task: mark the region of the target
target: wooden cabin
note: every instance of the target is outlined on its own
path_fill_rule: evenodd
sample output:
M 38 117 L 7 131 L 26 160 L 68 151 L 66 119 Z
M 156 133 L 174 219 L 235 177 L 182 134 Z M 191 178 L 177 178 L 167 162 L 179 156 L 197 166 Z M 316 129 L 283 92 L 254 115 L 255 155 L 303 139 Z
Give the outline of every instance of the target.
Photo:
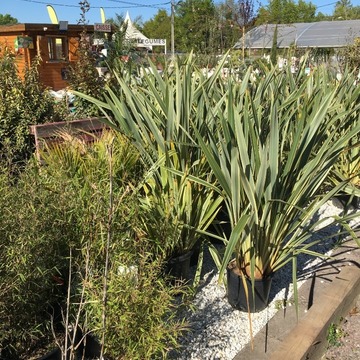
M 41 82 L 46 86 L 51 88 L 56 91 L 63 89 L 68 86 L 66 79 L 66 70 L 69 64 L 78 60 L 76 53 L 78 48 L 80 36 L 84 29 L 84 25 L 69 25 L 65 22 L 60 21 L 59 24 L 41 24 L 31 23 L 8 25 L 0 25 L 0 57 L 3 48 L 7 47 L 12 50 L 16 54 L 18 69 L 23 76 L 25 67 L 30 65 L 36 55 L 40 55 L 42 59 L 42 63 L 39 70 Z M 94 25 L 86 25 L 85 28 L 90 42 L 96 35 Z M 106 31 L 111 33 L 111 25 L 109 30 L 108 26 Z

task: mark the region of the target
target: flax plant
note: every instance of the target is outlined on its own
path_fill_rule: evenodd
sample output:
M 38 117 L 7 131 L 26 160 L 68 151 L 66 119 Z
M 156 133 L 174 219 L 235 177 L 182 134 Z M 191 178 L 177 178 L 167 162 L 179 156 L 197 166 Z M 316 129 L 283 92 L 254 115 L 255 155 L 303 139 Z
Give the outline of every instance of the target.
M 225 106 L 225 111 L 215 113 L 218 131 L 209 130 L 205 139 L 202 133 L 197 131 L 197 139 L 219 184 L 217 191 L 222 194 L 228 211 L 232 230 L 221 264 L 220 275 L 221 280 L 231 259 L 235 258 L 237 266 L 243 276 L 249 277 L 252 281 L 270 276 L 289 262 L 293 262 L 293 282 L 296 289 L 297 256 L 301 253 L 316 256 L 321 255 L 310 248 L 317 242 L 310 238 L 318 229 L 321 221 L 312 221 L 313 217 L 322 205 L 342 188 L 343 182 L 325 194 L 320 194 L 319 190 L 339 156 L 351 139 L 358 135 L 360 128 L 360 123 L 348 127 L 360 105 L 340 110 L 338 97 L 342 84 L 329 84 L 324 88 L 325 70 L 319 69 L 317 73 L 308 78 L 294 79 L 290 73 L 280 73 L 275 69 L 268 71 L 254 89 L 250 92 L 248 86 L 251 70 L 250 68 L 239 85 L 229 81 L 227 94 L 222 100 Z M 340 128 L 349 130 L 340 134 L 336 130 Z
M 346 185 L 343 190 L 344 193 L 354 196 L 360 196 L 360 136 L 354 136 L 349 141 L 346 148 L 341 153 L 334 167 L 330 172 L 328 184 L 331 186 L 335 186 L 345 181 Z M 355 108 L 359 102 L 359 87 L 356 83 L 357 75 L 355 72 L 350 72 L 349 69 L 345 69 L 344 75 L 340 81 L 339 89 L 337 95 L 339 99 L 339 111 L 350 111 Z M 352 112 L 352 121 L 338 124 L 340 136 L 353 128 L 359 127 L 360 119 L 360 111 L 358 110 Z
M 169 221 L 174 230 L 170 244 L 164 239 L 164 247 L 170 248 L 172 253 L 183 254 L 192 249 L 201 237 L 201 231 L 205 231 L 215 217 L 222 200 L 212 189 L 189 180 L 188 176 L 195 176 L 210 182 L 214 181 L 204 156 L 195 139 L 194 126 L 201 132 L 214 126 L 214 123 L 206 123 L 216 103 L 222 97 L 220 81 L 221 65 L 212 77 L 206 77 L 196 68 L 191 54 L 184 63 L 180 64 L 175 62 L 174 66 L 165 70 L 163 76 L 158 73 L 155 66 L 151 63 L 152 73 L 143 72 L 143 76 L 136 81 L 116 73 L 117 84 L 106 88 L 105 102 L 79 94 L 98 105 L 107 117 L 109 124 L 129 137 L 140 152 L 145 163 L 150 167 L 152 175 L 144 186 L 145 201 L 142 203 L 158 215 L 158 222 Z M 167 171 L 175 168 L 179 173 Z M 156 224 L 154 230 L 159 227 Z

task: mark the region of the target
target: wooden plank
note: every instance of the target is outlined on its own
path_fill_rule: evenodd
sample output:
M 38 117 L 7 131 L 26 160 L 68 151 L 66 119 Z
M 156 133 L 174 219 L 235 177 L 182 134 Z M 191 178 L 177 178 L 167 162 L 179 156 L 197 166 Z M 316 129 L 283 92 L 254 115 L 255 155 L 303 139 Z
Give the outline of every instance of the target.
M 269 360 L 287 359 L 290 353 L 292 359 L 306 360 L 307 359 L 319 359 L 319 354 L 323 354 L 323 349 L 326 345 L 326 340 L 327 330 L 330 324 L 339 322 L 339 318 L 348 312 L 355 297 L 359 293 L 360 287 L 360 268 L 353 266 L 345 266 L 339 275 L 334 278 L 330 286 L 324 288 L 317 303 L 314 304 L 285 339 L 282 342 L 269 356 Z
M 53 144 L 58 144 L 63 141 L 60 136 L 62 132 L 68 132 L 87 143 L 93 142 L 94 138 L 100 137 L 104 129 L 109 129 L 108 125 L 101 121 L 102 118 L 87 118 L 70 121 L 72 122 L 60 122 L 41 124 L 30 126 L 30 134 L 34 135 L 35 139 L 36 154 L 39 161 L 41 162 L 40 150 L 44 148 L 45 145 L 50 146 Z
M 67 131 L 76 132 L 92 132 L 106 128 L 110 128 L 99 118 L 87 118 L 85 119 L 74 120 L 70 122 L 59 122 L 42 124 L 34 125 L 30 126 L 30 133 L 37 136 L 39 138 L 44 139 L 58 136 L 60 132 Z

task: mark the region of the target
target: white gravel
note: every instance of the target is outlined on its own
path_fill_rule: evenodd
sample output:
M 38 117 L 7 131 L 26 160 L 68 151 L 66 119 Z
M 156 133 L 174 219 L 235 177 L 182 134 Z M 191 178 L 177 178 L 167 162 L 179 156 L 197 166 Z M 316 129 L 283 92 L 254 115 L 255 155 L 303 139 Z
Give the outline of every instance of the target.
M 169 355 L 169 359 L 190 360 L 216 360 L 231 360 L 250 340 L 248 313 L 234 309 L 228 304 L 224 285 L 219 285 L 217 270 L 208 253 L 205 256 L 203 276 L 193 303 L 195 311 L 188 311 L 186 315 L 191 331 L 180 339 L 182 346 L 180 351 Z M 252 314 L 253 335 L 255 336 L 278 311 L 280 301 L 282 302 L 292 296 L 292 276 L 291 263 L 274 274 L 269 300 L 269 306 L 261 312 Z M 322 260 L 302 255 L 298 258 L 299 278 L 298 285 L 301 286 L 307 278 L 311 276 L 315 265 Z M 343 209 L 342 205 L 338 200 L 334 199 L 325 204 L 319 211 L 319 216 L 323 218 L 341 213 Z M 329 239 L 316 246 L 315 250 L 328 255 L 336 240 Z M 320 231 L 319 236 L 325 238 L 333 233 L 334 228 L 331 228 L 331 219 L 322 226 L 329 225 Z M 360 219 L 349 224 L 354 227 L 360 224 Z

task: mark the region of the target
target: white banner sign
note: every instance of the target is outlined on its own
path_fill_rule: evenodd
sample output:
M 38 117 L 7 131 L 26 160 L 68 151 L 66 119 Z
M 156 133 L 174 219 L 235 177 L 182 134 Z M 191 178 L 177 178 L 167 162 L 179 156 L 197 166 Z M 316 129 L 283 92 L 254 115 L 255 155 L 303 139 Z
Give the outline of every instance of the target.
M 137 43 L 138 44 L 150 46 L 166 46 L 166 39 L 136 39 Z
M 111 24 L 101 23 L 95 23 L 94 26 L 94 31 L 99 32 L 111 32 Z

